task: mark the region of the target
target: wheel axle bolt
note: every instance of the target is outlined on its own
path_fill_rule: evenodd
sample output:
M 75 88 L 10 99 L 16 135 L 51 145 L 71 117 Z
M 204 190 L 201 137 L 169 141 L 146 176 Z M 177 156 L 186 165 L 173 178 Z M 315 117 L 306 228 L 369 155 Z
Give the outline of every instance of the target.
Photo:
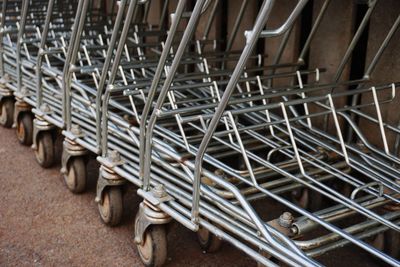
M 45 104 L 42 104 L 40 108 L 42 112 L 49 113 L 51 110 L 50 106 L 48 104 L 44 103 Z
M 21 91 L 22 95 L 26 95 L 30 92 L 28 90 L 25 86 L 21 88 Z
M 152 191 L 153 195 L 158 198 L 162 198 L 167 196 L 166 190 L 165 189 L 163 185 L 162 184 L 158 184 Z
M 82 132 L 79 126 L 74 124 L 71 126 L 71 133 L 77 136 L 81 134 Z
M 120 154 L 116 151 L 112 151 L 110 152 L 109 153 L 109 157 L 112 162 L 117 162 L 121 161 L 121 159 Z
M 278 222 L 280 226 L 287 228 L 289 228 L 292 224 L 294 220 L 294 219 L 293 215 L 289 212 L 284 212 L 279 218 Z

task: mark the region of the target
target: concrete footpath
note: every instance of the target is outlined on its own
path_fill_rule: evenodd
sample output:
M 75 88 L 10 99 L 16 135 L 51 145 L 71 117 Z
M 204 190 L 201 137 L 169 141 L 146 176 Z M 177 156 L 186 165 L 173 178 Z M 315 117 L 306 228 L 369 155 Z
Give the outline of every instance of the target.
M 51 169 L 43 169 L 37 164 L 32 150 L 28 147 L 21 146 L 17 141 L 14 130 L 0 128 L 0 187 L 1 191 L 0 206 L 0 266 L 143 266 L 136 252 L 133 241 L 133 221 L 140 199 L 135 197 L 135 188 L 131 187 L 126 190 L 125 197 L 125 214 L 121 226 L 110 228 L 104 225 L 100 220 L 95 201 L 95 182 L 98 167 L 96 162 L 92 160 L 89 165 L 89 171 L 91 182 L 88 192 L 78 195 L 71 194 L 64 185 L 59 171 L 60 167 L 59 163 Z M 233 266 L 256 266 L 255 262 L 240 251 L 225 243 L 220 251 L 214 254 L 203 254 L 198 245 L 196 235 L 182 226 L 175 224 L 168 236 L 169 257 L 167 266 Z M 360 256 L 350 258 L 345 249 L 330 255 L 325 255 L 322 261 L 329 266 L 378 266 L 371 257 L 367 256 L 353 247 L 348 247 L 353 253 Z

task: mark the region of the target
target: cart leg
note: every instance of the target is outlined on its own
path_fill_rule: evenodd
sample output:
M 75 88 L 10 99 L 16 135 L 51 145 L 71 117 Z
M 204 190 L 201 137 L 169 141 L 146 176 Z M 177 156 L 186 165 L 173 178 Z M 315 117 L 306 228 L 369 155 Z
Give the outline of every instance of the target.
M 0 125 L 1 125 L 6 128 L 11 128 L 13 124 L 14 120 L 14 105 L 15 101 L 13 93 L 10 89 L 8 89 L 6 85 L 8 77 L 6 75 L 0 79 Z
M 21 144 L 28 146 L 32 145 L 33 135 L 33 117 L 32 113 L 28 112 L 24 112 L 18 116 L 17 121 L 16 129 L 17 131 L 17 138 Z
M 277 218 L 267 222 L 268 224 L 280 232 L 284 235 L 290 237 L 294 236 L 293 235 L 291 231 L 292 226 L 295 219 L 293 215 L 289 212 L 284 212 Z M 286 266 L 282 261 L 274 257 L 266 251 L 264 250 L 260 250 L 260 254 L 267 259 L 272 262 L 277 264 L 279 266 Z M 259 267 L 264 266 L 261 262 L 257 262 L 257 266 Z
M 61 172 L 63 175 L 64 180 L 67 187 L 70 191 L 77 194 L 85 191 L 87 183 L 87 158 L 88 150 L 83 147 L 77 143 L 69 139 L 70 138 L 65 138 L 63 144 L 62 165 Z
M 200 246 L 203 251 L 207 253 L 211 253 L 219 251 L 221 247 L 222 243 L 222 239 L 221 239 L 212 233 L 208 230 L 202 227 L 199 227 L 199 229 L 197 232 L 197 238 Z
M 31 111 L 31 106 L 22 100 L 18 99 L 15 103 L 14 110 L 14 124 L 16 128 L 17 139 L 18 139 L 21 144 L 28 146 L 32 145 L 33 139 L 33 115 Z
M 13 98 L 9 97 L 5 98 L 2 98 L 0 102 L 0 125 L 1 125 L 6 128 L 11 128 L 13 124 L 14 116 L 14 102 Z
M 110 169 L 104 166 L 100 167 L 98 182 L 97 183 L 97 192 L 96 201 L 98 204 L 98 208 L 100 216 L 102 220 L 105 224 L 110 226 L 114 226 L 118 225 L 121 221 L 123 213 L 123 196 L 122 191 L 125 180 L 120 177 L 120 176 Z
M 166 224 L 171 221 L 171 217 L 147 201 L 145 199 L 140 205 L 135 220 L 135 241 L 139 255 L 145 266 L 152 267 L 158 267 L 165 264 L 167 257 L 167 235 Z

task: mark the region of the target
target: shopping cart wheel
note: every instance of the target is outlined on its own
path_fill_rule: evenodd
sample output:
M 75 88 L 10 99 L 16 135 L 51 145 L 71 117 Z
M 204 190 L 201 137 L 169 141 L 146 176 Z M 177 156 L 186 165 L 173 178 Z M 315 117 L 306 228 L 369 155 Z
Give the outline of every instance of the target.
M 201 226 L 197 232 L 197 235 L 198 241 L 202 250 L 207 253 L 217 252 L 220 248 L 222 244 L 222 240 L 208 230 L 202 227 Z
M 122 217 L 123 211 L 122 186 L 110 186 L 105 188 L 102 194 L 102 201 L 98 202 L 98 207 L 101 218 L 105 224 L 110 226 L 114 226 L 120 223 Z
M 146 230 L 144 234 L 143 241 L 141 244 L 137 244 L 137 248 L 141 259 L 146 267 L 156 267 L 163 266 L 167 258 L 167 240 L 166 229 L 165 225 L 150 225 Z
M 42 168 L 47 168 L 51 167 L 54 162 L 54 143 L 52 133 L 49 131 L 44 131 L 40 133 L 39 132 L 37 143 L 37 149 L 35 150 L 35 154 L 37 161 Z
M 77 194 L 82 192 L 86 190 L 87 174 L 85 158 L 81 156 L 79 157 L 75 157 L 71 158 L 68 164 L 66 173 L 64 175 L 64 180 L 68 189 L 72 192 Z
M 13 99 L 7 98 L 6 98 L 1 101 L 0 116 L 0 123 L 3 127 L 7 128 L 11 128 L 13 124 L 14 108 L 14 103 Z
M 25 112 L 27 113 L 22 113 L 19 117 L 17 123 L 17 138 L 21 144 L 28 146 L 32 145 L 33 131 L 33 116 L 31 113 Z

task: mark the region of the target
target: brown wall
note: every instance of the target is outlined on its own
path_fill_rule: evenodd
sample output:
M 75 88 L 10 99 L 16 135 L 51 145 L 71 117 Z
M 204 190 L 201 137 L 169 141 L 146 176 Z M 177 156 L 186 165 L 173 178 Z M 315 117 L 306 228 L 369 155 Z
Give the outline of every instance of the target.
M 321 74 L 321 83 L 329 83 L 333 80 L 340 62 L 346 51 L 355 31 L 355 19 L 357 8 L 356 1 L 342 0 L 332 0 L 320 27 L 311 43 L 309 56 L 307 61 L 309 69 L 317 68 L 326 68 L 325 72 Z M 380 45 L 388 30 L 400 12 L 400 1 L 396 0 L 379 1 L 370 21 L 366 58 L 351 58 L 339 80 L 344 81 L 350 79 L 351 65 L 352 60 L 356 64 L 370 61 Z M 400 37 L 400 32 L 398 32 L 386 50 L 372 77 L 374 83 L 383 83 L 399 80 L 400 72 L 400 50 L 397 41 Z M 214 19 L 209 38 L 216 39 L 229 38 L 240 8 L 242 1 L 234 1 L 220 0 L 217 12 L 218 16 Z M 245 43 L 244 31 L 252 28 L 262 2 L 258 0 L 250 0 L 246 8 L 246 12 L 231 50 L 241 50 Z M 277 0 L 266 28 L 275 28 L 281 25 L 288 16 L 298 0 Z M 280 63 L 296 62 L 300 49 L 300 35 L 303 34 L 301 20 L 296 23 Z M 263 39 L 262 49 L 267 56 L 264 64 L 272 64 L 282 37 Z M 400 105 L 397 101 L 391 105 L 386 105 L 381 108 L 384 119 L 394 124 L 400 119 L 396 107 Z M 360 120 L 360 127 L 368 138 L 379 139 L 376 143 L 380 144 L 379 132 L 367 122 Z M 153 0 L 151 9 L 153 13 L 150 17 L 150 23 L 157 23 L 157 16 L 161 11 L 162 1 Z M 210 7 L 200 21 L 196 38 L 201 38 L 212 7 Z M 312 20 L 314 21 L 325 0 L 314 0 L 312 8 Z M 347 97 L 335 99 L 335 103 L 338 107 L 346 105 Z M 274 85 L 280 86 L 290 84 L 289 79 L 274 81 Z M 174 12 L 177 0 L 170 0 L 169 8 L 170 12 Z M 371 102 L 371 96 L 365 96 L 362 101 L 366 103 Z M 315 92 L 319 95 L 329 93 L 330 90 Z M 313 120 L 317 126 L 321 126 L 321 119 Z M 336 90 L 335 92 L 348 90 L 347 86 Z M 319 111 L 317 107 L 310 106 L 312 112 Z M 227 65 L 232 69 L 235 65 L 234 61 Z M 377 111 L 366 108 L 373 115 Z M 184 30 L 186 25 L 182 24 L 179 29 Z M 380 95 L 381 100 L 386 95 Z M 227 29 L 222 29 L 225 24 Z M 195 1 L 190 2 L 193 6 Z M 335 132 L 334 126 L 331 131 Z M 222 36 L 225 32 L 227 36 Z
M 367 50 L 367 64 L 372 60 L 382 43 L 387 34 L 400 12 L 400 2 L 395 0 L 387 0 L 379 2 L 372 17 L 369 32 L 369 40 Z M 399 29 L 386 49 L 371 76 L 372 82 L 369 84 L 382 84 L 400 81 L 400 48 L 398 40 L 400 40 L 400 33 Z M 400 111 L 399 113 L 400 100 L 397 96 L 394 101 L 388 104 L 381 105 L 381 111 L 384 121 L 388 122 L 393 125 L 397 125 L 400 120 Z M 376 124 L 372 124 L 364 119 L 360 120 L 360 127 L 362 131 L 368 138 L 374 140 L 375 145 L 382 146 L 382 141 L 380 132 Z M 387 89 L 386 92 L 378 93 L 378 97 L 381 101 L 390 98 L 390 93 Z M 389 145 L 394 143 L 394 137 L 393 132 L 386 131 Z M 362 103 L 372 103 L 372 96 L 369 94 L 362 98 Z M 365 108 L 364 110 L 376 117 L 376 109 L 372 108 Z

